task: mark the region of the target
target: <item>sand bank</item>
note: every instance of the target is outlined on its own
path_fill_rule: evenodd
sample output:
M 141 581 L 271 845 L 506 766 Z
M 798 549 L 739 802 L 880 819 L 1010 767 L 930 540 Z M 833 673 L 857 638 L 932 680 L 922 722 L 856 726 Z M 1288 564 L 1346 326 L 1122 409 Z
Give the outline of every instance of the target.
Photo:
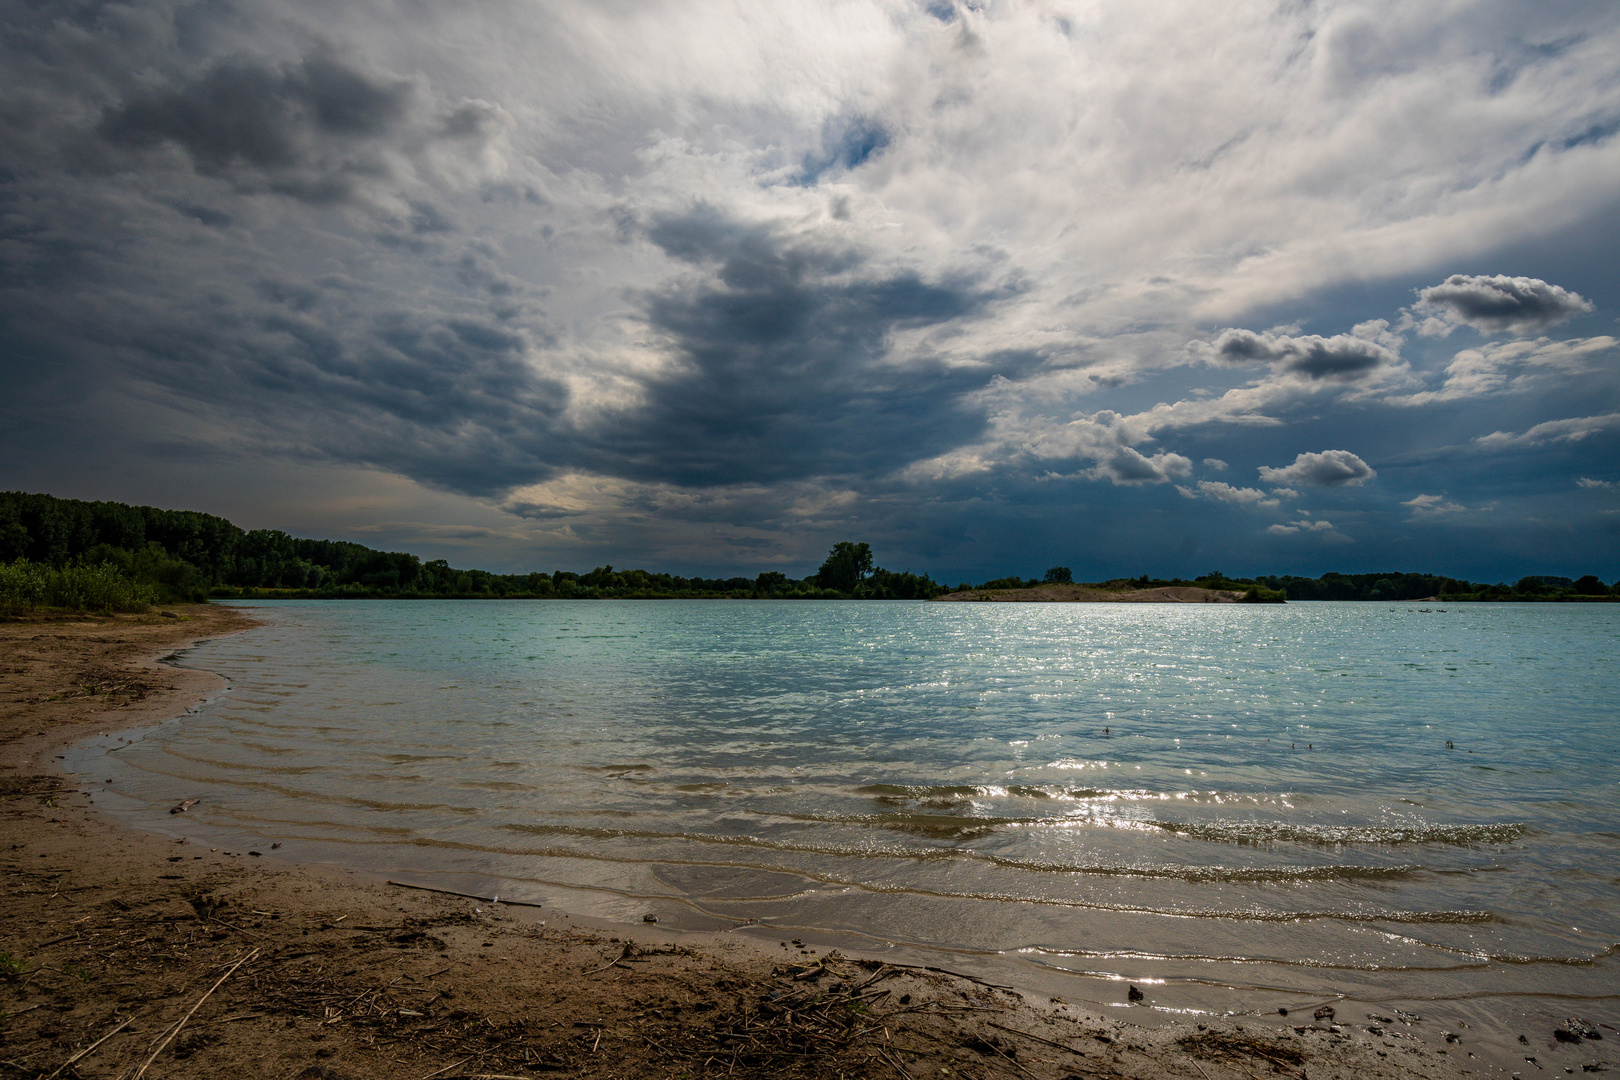
M 161 616 L 0 623 L 0 820 L 5 821 L 0 906 L 0 1066 L 8 1076 L 134 1077 L 150 1058 L 146 1076 L 295 1078 L 619 1076 L 1012 1077 L 1107 1077 L 1251 1080 L 1259 1076 L 1440 1078 L 1498 1073 L 1437 1033 L 1327 1015 L 1144 1027 L 1033 993 L 790 941 L 767 945 L 723 934 L 674 934 L 650 924 L 624 926 L 398 886 L 357 873 L 283 862 L 273 851 L 224 851 L 124 829 L 95 809 L 95 777 L 65 777 L 56 766 L 65 746 L 88 735 L 174 717 L 224 687 L 217 677 L 161 665 L 156 659 L 195 640 L 248 628 L 252 621 L 231 609 L 196 607 Z M 1586 1062 L 1590 1053 L 1540 1050 L 1549 1071 Z M 1142 1017 L 1156 1019 L 1149 986 Z

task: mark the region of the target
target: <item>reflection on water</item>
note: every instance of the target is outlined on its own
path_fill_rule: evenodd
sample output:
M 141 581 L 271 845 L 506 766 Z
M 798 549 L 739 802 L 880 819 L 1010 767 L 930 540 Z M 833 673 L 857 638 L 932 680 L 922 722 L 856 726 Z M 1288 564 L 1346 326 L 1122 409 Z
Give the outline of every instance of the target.
M 653 901 L 668 920 L 696 926 L 755 924 L 857 944 L 952 950 L 1063 973 L 1157 981 L 1164 988 L 1460 1000 L 1561 995 L 1599 1013 L 1620 997 L 1613 954 L 1620 937 L 1620 736 L 1615 723 L 1620 607 L 1476 606 L 1439 610 L 1327 604 L 1278 607 L 719 603 L 365 603 L 265 604 L 268 627 L 201 647 L 183 662 L 227 674 L 231 691 L 111 756 L 103 739 L 78 751 L 78 767 L 109 777 L 118 809 L 157 828 L 174 825 L 156 812 L 182 797 L 200 797 L 184 826 L 239 845 L 280 840 L 296 855 L 424 875 L 478 877 L 499 894 L 635 917 Z

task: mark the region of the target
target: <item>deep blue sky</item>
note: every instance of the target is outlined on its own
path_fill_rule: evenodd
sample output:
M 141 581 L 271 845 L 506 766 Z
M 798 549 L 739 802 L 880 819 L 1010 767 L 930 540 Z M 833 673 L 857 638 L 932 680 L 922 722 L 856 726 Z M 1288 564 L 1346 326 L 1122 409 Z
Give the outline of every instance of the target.
M 696 573 L 812 570 L 834 540 L 869 540 L 880 563 L 955 581 L 1070 564 L 1078 577 L 1416 568 L 1493 581 L 1531 573 L 1620 575 L 1619 9 L 1611 2 L 1012 2 L 594 3 L 0 2 L 0 487 L 208 510 L 237 520 L 506 570 L 638 565 Z

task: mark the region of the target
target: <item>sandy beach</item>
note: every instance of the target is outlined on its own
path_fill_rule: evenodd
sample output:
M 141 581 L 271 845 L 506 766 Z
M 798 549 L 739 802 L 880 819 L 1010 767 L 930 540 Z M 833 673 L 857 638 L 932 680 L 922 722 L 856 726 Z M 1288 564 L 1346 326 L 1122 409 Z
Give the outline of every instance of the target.
M 655 924 L 611 925 L 540 909 L 403 887 L 359 873 L 285 862 L 273 851 L 226 851 L 128 830 L 97 810 L 94 777 L 69 777 L 58 768 L 63 748 L 84 737 L 170 719 L 224 688 L 220 678 L 160 663 L 174 649 L 254 625 L 233 609 L 199 605 L 139 616 L 27 620 L 0 623 L 0 810 L 5 820 L 4 891 L 0 909 L 0 1064 L 6 1076 L 359 1078 L 737 1076 L 1190 1078 L 1196 1080 L 1501 1075 L 1500 1069 L 1421 1025 L 1378 1025 L 1324 1008 L 1263 1022 L 1168 1023 L 1144 1006 L 1148 1026 L 937 969 L 910 968 L 788 940 L 769 947 L 721 934 L 670 934 Z M 1573 1071 L 1596 1060 L 1588 1045 L 1526 1048 L 1524 1070 Z

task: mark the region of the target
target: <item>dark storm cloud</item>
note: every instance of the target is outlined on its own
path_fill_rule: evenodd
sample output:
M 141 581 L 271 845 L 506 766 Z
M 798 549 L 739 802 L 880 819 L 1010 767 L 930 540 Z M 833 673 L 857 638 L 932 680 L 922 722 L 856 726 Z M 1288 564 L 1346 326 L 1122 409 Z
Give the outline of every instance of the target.
M 160 88 L 136 91 L 103 110 L 95 132 L 109 145 L 127 152 L 170 146 L 183 150 L 197 173 L 228 180 L 241 191 L 272 191 L 315 204 L 349 200 L 368 184 L 387 179 L 396 171 L 390 153 L 408 152 L 438 140 L 485 141 L 496 124 L 493 108 L 484 102 L 462 102 L 435 114 L 419 81 L 363 68 L 331 53 L 319 52 L 292 64 L 272 65 L 251 58 L 220 60 L 196 76 Z
M 1467 325 L 1485 333 L 1527 333 L 1541 330 L 1593 309 L 1593 305 L 1580 295 L 1537 278 L 1454 274 L 1439 285 L 1419 290 L 1415 311 L 1432 317 L 1447 325 Z
M 648 322 L 672 340 L 684 364 L 648 382 L 649 404 L 599 445 L 617 474 L 700 485 L 838 474 L 881 475 L 971 439 L 984 425 L 982 414 L 965 406 L 962 399 L 994 376 L 1026 373 L 1041 362 L 1028 352 L 995 353 L 976 364 L 952 367 L 926 357 L 912 360 L 891 356 L 892 336 L 904 330 L 941 325 L 979 313 L 1002 294 L 976 281 L 926 279 L 912 271 L 873 267 L 855 250 L 736 220 L 702 205 L 689 212 L 656 218 L 645 227 L 646 236 L 671 256 L 705 269 L 712 277 L 703 285 L 655 291 L 641 298 Z
M 1233 328 L 1222 331 L 1212 342 L 1194 342 L 1190 347 L 1195 354 L 1216 362 L 1231 364 L 1266 362 L 1279 370 L 1303 375 L 1310 379 L 1349 382 L 1364 379 L 1380 366 L 1395 362 L 1396 354 L 1381 343 L 1352 335 L 1336 335 L 1328 339 L 1318 335 L 1290 336 Z
M 251 425 L 265 441 L 281 443 L 298 455 L 380 466 L 444 488 L 477 495 L 494 495 L 544 476 L 575 452 L 560 416 L 569 401 L 566 387 L 536 371 L 528 359 L 532 336 L 486 314 L 414 311 L 364 315 L 296 286 L 265 285 L 263 306 L 233 309 L 215 322 L 151 327 L 137 337 L 136 374 L 195 406 L 202 415 L 217 413 Z
M 241 160 L 268 170 L 308 163 L 310 137 L 318 132 L 362 137 L 382 135 L 404 115 L 413 86 L 403 79 L 384 82 L 348 67 L 330 57 L 314 57 L 293 66 L 273 69 L 245 60 L 224 61 L 193 81 L 167 90 L 136 95 L 105 112 L 97 130 L 112 142 L 132 146 L 150 146 L 168 140 L 186 149 L 203 170 L 221 170 Z
M 1285 467 L 1260 467 L 1258 472 L 1262 481 L 1276 485 L 1302 485 L 1328 487 L 1359 486 L 1378 474 L 1359 455 L 1343 450 L 1328 450 L 1324 452 L 1299 454 L 1293 464 Z

